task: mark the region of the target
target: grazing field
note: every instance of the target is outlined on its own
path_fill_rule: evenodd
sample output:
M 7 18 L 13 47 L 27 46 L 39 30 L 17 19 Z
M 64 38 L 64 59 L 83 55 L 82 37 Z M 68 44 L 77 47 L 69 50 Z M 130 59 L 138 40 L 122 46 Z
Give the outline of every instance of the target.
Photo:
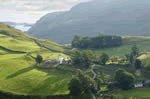
M 1 37 L 0 40 L 1 44 L 0 42 L 0 46 L 2 46 L 11 50 L 20 51 L 30 52 L 33 51 L 39 51 L 40 49 L 40 47 L 38 45 L 31 41 L 23 40 L 18 40 L 13 38 L 9 36 L 4 36 L 6 37 Z
M 33 67 L 35 62 L 33 59 L 28 56 L 27 56 L 24 54 L 9 54 L 5 55 L 1 55 L 0 58 L 0 84 L 0 89 L 6 91 L 19 94 L 23 94 L 40 95 L 52 95 L 67 94 L 69 93 L 67 83 L 68 85 L 68 81 L 70 81 L 71 77 L 72 74 L 64 72 L 57 71 L 51 70 L 43 70 L 36 68 L 38 67 Z
M 68 87 L 68 83 L 71 79 L 72 75 L 72 73 L 50 69 L 45 70 L 41 69 L 38 68 L 35 63 L 36 63 L 34 59 L 27 55 L 27 53 L 18 53 L 14 51 L 18 51 L 31 52 L 32 57 L 33 56 L 37 56 L 35 55 L 39 54 L 42 56 L 44 60 L 48 60 L 57 59 L 61 57 L 63 57 L 67 58 L 68 56 L 59 52 L 63 52 L 65 50 L 64 47 L 54 42 L 46 40 L 42 40 L 31 37 L 16 29 L 10 26 L 6 25 L 0 23 L 0 74 L 0 90 L 17 94 L 30 95 L 59 95 L 68 94 L 69 92 Z M 53 50 L 51 50 L 47 48 L 51 48 Z
M 114 95 L 127 96 L 142 96 L 140 97 L 145 96 L 150 96 L 149 91 L 150 93 L 150 88 L 141 88 L 137 89 L 134 89 L 126 91 L 115 92 L 113 93 Z M 147 97 L 146 99 L 148 99 Z M 144 99 L 144 98 L 143 97 L 143 99 Z

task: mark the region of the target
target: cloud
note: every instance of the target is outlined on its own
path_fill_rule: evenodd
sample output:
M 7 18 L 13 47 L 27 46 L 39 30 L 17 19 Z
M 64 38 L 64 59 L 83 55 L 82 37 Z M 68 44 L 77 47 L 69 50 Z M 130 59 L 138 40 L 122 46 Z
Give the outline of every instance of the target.
M 9 21 L 14 19 L 16 21 L 24 21 L 22 20 L 26 21 L 30 20 L 29 22 L 35 23 L 39 18 L 45 14 L 57 11 L 66 10 L 68 10 L 73 6 L 81 2 L 85 2 L 90 0 L 0 0 L 0 13 L 4 13 L 0 16 L 0 21 L 3 20 L 9 20 Z

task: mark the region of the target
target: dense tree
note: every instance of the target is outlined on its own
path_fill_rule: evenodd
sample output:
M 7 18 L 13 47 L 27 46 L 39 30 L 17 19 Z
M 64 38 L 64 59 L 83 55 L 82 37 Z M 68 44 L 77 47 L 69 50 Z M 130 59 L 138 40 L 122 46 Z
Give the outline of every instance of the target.
M 96 86 L 96 84 L 94 80 L 89 76 L 85 74 L 80 70 L 78 70 L 77 75 L 73 78 L 72 79 L 68 85 L 70 87 L 68 87 L 70 91 L 70 94 L 73 95 L 81 95 L 83 93 L 87 93 L 90 88 L 91 90 L 95 88 Z
M 134 64 L 136 59 L 136 55 L 135 57 L 133 53 L 131 53 L 129 57 L 130 64 Z
M 80 51 L 76 50 L 73 50 L 71 57 L 71 59 L 74 65 L 78 65 L 81 64 L 81 55 Z
M 128 90 L 128 89 L 132 88 L 133 82 L 134 84 L 135 79 L 134 75 L 128 72 L 123 69 L 118 69 L 116 72 L 115 80 L 118 82 L 119 82 L 119 84 L 120 88 L 124 90 Z
M 129 61 L 130 57 L 130 54 L 125 54 L 126 60 L 127 61 Z
M 75 96 L 80 96 L 82 93 L 82 89 L 81 80 L 80 82 L 79 78 L 76 77 L 72 78 L 72 79 L 68 85 L 69 87 L 68 88 L 70 91 L 70 95 Z
M 88 58 L 89 58 L 91 62 L 93 62 L 97 60 L 97 56 L 95 55 L 94 54 L 91 50 L 88 50 L 87 52 Z
M 121 77 L 121 73 L 125 72 L 127 70 L 120 68 L 116 70 L 115 78 L 116 82 L 117 80 L 118 82 Z
M 41 55 L 37 55 L 36 60 L 36 62 L 40 64 L 41 63 L 43 59 Z
M 88 68 L 90 64 L 90 60 L 88 56 L 88 52 L 84 51 L 75 50 L 72 52 L 71 59 L 74 65 L 78 65 L 83 66 L 87 68 Z
M 136 56 L 136 58 L 139 54 L 139 47 L 138 49 L 137 45 L 135 45 L 131 48 L 132 50 L 132 52 L 130 52 L 134 55 L 132 56 Z
M 88 48 L 109 48 L 117 46 L 121 46 L 122 44 L 122 38 L 118 36 L 109 36 L 99 35 L 95 37 L 83 37 L 75 35 L 72 42 L 72 47 L 77 48 L 83 48 L 81 49 Z
M 136 58 L 135 65 L 136 70 L 137 69 L 141 69 L 142 68 L 142 64 L 141 60 L 137 59 Z
M 120 87 L 121 88 L 125 90 L 131 89 L 135 80 L 135 77 L 133 76 L 134 75 L 128 72 L 124 72 L 121 74 L 121 78 L 119 79 Z
M 105 53 L 101 53 L 103 54 L 100 56 L 100 61 L 104 66 L 109 59 L 109 56 Z

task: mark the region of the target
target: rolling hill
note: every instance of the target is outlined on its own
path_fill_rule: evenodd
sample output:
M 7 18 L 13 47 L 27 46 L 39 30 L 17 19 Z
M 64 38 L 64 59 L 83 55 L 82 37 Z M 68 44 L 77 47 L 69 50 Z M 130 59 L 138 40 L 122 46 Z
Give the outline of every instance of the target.
M 54 42 L 49 40 L 39 39 L 30 36 L 8 25 L 6 25 L 2 23 L 0 23 L 0 42 L 1 40 L 0 47 L 0 91 L 9 92 L 16 94 L 27 95 L 39 95 L 43 96 L 52 95 L 65 95 L 69 93 L 68 86 L 68 84 L 71 79 L 73 74 L 72 72 L 60 71 L 53 69 L 49 69 L 45 70 L 37 68 L 35 65 L 35 60 L 31 58 L 31 57 L 26 54 L 30 52 L 34 57 L 38 54 L 42 55 L 44 59 L 44 60 L 49 59 L 57 59 L 60 57 L 69 57 L 65 53 L 70 51 L 71 50 L 67 48 Z M 149 51 L 150 38 L 148 37 L 136 36 L 123 36 L 123 46 L 114 48 L 94 50 L 96 55 L 101 55 L 102 52 L 106 52 L 110 56 L 122 56 L 130 52 L 130 47 L 134 45 L 136 43 L 141 50 L 142 51 L 140 52 Z M 112 65 L 109 65 L 105 66 L 95 66 L 94 70 L 99 76 L 99 72 L 102 71 L 104 72 L 106 80 L 110 80 L 113 76 L 116 69 L 121 68 L 126 68 L 124 65 L 120 66 Z M 149 59 L 149 54 L 144 55 L 144 54 L 138 58 L 142 60 L 142 61 L 146 61 L 146 59 Z M 148 71 L 142 76 L 148 79 L 149 77 L 149 71 Z M 66 68 L 69 70 L 73 69 L 70 67 L 62 66 L 62 68 Z
M 6 92 L 10 92 L 15 94 L 30 95 L 56 95 L 67 94 L 69 93 L 67 85 L 71 78 L 72 73 L 68 73 L 61 71 L 56 71 L 51 69 L 45 70 L 35 67 L 35 60 L 31 58 L 31 57 L 26 54 L 30 52 L 34 57 L 38 54 L 42 55 L 44 59 L 56 59 L 60 57 L 67 57 L 69 56 L 62 53 L 66 50 L 63 46 L 62 46 L 54 42 L 47 40 L 43 40 L 35 38 L 32 37 L 8 25 L 6 25 L 2 23 L 0 23 L 0 72 L 0 90 Z
M 99 0 L 92 0 L 94 1 L 83 3 L 81 3 L 73 7 L 72 7 L 70 11 L 56 12 L 47 14 L 39 19 L 28 31 L 27 33 L 33 36 L 40 38 L 46 38 L 58 42 L 56 43 L 61 43 L 65 44 L 67 43 L 71 43 L 73 36 L 77 34 L 77 35 L 90 36 L 95 36 L 99 34 L 101 32 L 105 34 L 118 35 L 125 35 L 140 36 L 149 35 L 150 20 L 149 16 L 150 6 L 149 8 L 150 1 L 146 0 L 142 1 L 138 0 L 105 0 L 107 1 Z

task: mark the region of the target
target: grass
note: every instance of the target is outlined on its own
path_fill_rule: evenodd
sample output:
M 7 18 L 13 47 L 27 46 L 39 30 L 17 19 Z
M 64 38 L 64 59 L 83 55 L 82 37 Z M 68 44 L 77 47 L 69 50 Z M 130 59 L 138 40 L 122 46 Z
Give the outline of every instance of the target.
M 123 96 L 150 96 L 149 91 L 150 93 L 150 88 L 141 88 L 137 89 L 134 89 L 126 91 L 115 92 L 112 94 Z
M 63 71 L 57 71 L 52 69 L 44 70 L 40 69 L 36 67 L 33 67 L 35 63 L 35 60 L 25 54 L 13 53 L 0 49 L 0 90 L 17 94 L 32 95 L 59 95 L 68 94 L 69 92 L 68 88 L 68 84 L 71 79 L 72 75 L 72 73 Z M 65 47 L 58 44 L 54 42 L 47 40 L 43 40 L 31 37 L 14 28 L 4 24 L 0 23 L 0 46 L 2 46 L 8 49 L 19 51 L 32 52 L 31 55 L 36 56 L 37 54 L 41 54 L 45 61 L 46 60 L 59 59 L 57 58 L 63 57 L 67 58 L 68 56 L 60 52 L 68 51 L 70 49 L 65 49 Z M 140 47 L 141 51 L 148 51 L 150 48 L 149 43 L 150 45 L 150 38 L 142 38 L 134 37 L 134 40 L 129 37 L 125 37 L 127 38 L 124 38 L 124 45 L 125 46 L 108 49 L 98 50 L 94 50 L 96 55 L 100 55 L 103 52 L 105 52 L 111 56 L 122 56 L 125 54 L 130 52 L 130 47 L 137 42 L 138 42 L 138 46 Z M 122 68 L 129 69 L 125 66 L 107 65 L 105 66 L 95 66 L 94 69 L 98 75 L 99 78 L 100 76 L 100 72 L 103 71 L 105 76 L 105 80 L 112 80 L 115 73 L 115 69 Z M 59 68 L 64 69 L 70 70 L 74 69 L 74 68 L 70 66 L 60 65 Z M 105 90 L 106 86 L 105 87 L 104 85 L 103 90 Z M 130 43 L 130 45 L 126 44 Z
M 15 94 L 32 95 L 59 95 L 68 94 L 69 92 L 68 88 L 68 84 L 71 79 L 72 75 L 72 73 L 61 71 L 57 71 L 52 69 L 46 70 L 39 69 L 38 67 L 34 66 L 35 64 L 35 60 L 25 54 L 17 53 L 12 53 L 7 50 L 3 49 L 4 50 L 0 49 L 0 90 L 3 91 L 10 92 Z M 20 31 L 10 26 L 0 23 L 0 46 L 4 47 L 11 50 L 18 51 L 33 52 L 31 53 L 34 57 L 38 54 L 39 54 L 43 56 L 44 60 L 48 60 L 57 59 L 61 57 L 68 57 L 68 56 L 59 52 L 63 52 L 65 50 L 64 47 L 54 42 L 46 40 L 43 40 L 31 37 Z M 47 49 L 49 48 L 53 49 L 51 50 Z
M 36 51 L 40 50 L 40 47 L 36 44 L 34 42 L 25 40 L 26 41 L 22 40 L 18 40 L 8 36 L 7 36 L 3 38 L 0 38 L 0 43 L 1 41 L 0 46 L 6 47 L 4 48 L 8 48 L 12 50 L 18 51 L 22 51 L 29 52 Z
M 7 54 L 9 55 L 4 55 L 0 57 L 0 84 L 0 89 L 3 90 L 14 93 L 19 94 L 30 95 L 52 95 L 67 94 L 69 93 L 67 85 L 71 78 L 71 76 L 72 74 L 64 72 L 55 71 L 51 70 L 42 70 L 35 67 L 30 67 L 34 65 L 34 60 L 24 54 Z
M 0 55 L 6 54 L 7 52 L 3 50 L 0 49 Z
M 27 51 L 27 52 L 35 50 L 36 48 L 34 47 L 42 47 L 50 50 L 54 52 L 54 51 L 57 52 L 69 51 L 69 50 L 65 48 L 65 46 L 60 45 L 55 42 L 49 40 L 39 39 L 32 37 L 24 33 L 17 29 L 15 29 L 15 28 L 8 25 L 6 25 L 2 23 L 0 23 L 0 40 L 4 42 L 1 44 L 5 45 L 3 43 L 7 44 L 6 47 L 8 46 L 10 48 L 14 48 L 12 49 L 18 50 L 18 49 Z M 17 48 L 11 47 L 11 45 L 9 44 L 13 43 L 13 42 L 16 43 L 15 47 Z M 3 40 L 6 38 L 5 43 Z M 32 49 L 33 47 L 33 50 Z

